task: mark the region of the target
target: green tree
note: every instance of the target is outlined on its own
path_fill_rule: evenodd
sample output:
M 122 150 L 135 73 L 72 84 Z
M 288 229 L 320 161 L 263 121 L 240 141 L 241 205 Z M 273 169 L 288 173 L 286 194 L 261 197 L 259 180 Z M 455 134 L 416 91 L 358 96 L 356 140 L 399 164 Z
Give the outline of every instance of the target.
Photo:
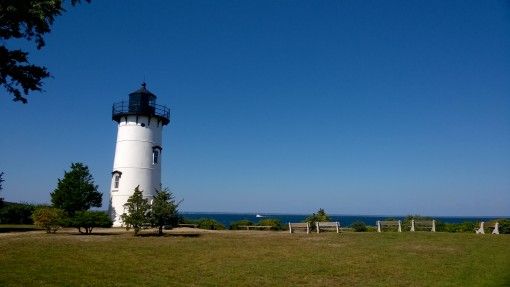
M 367 227 L 365 223 L 362 221 L 356 221 L 351 224 L 351 228 L 352 228 L 357 232 L 363 232 L 367 231 Z
M 3 178 L 4 172 L 0 172 L 0 193 L 3 189 L 2 184 L 5 180 Z M 4 200 L 1 196 L 0 198 L 0 209 L 3 205 L 3 202 Z
M 195 221 L 198 226 L 198 228 L 202 229 L 215 230 L 224 230 L 225 228 L 225 226 L 221 223 L 216 220 L 209 218 L 202 218 Z
M 0 6 L 0 85 L 4 87 L 7 92 L 14 97 L 13 101 L 20 101 L 23 103 L 28 103 L 26 97 L 30 91 L 41 91 L 42 87 L 42 80 L 50 76 L 50 74 L 45 66 L 37 66 L 29 63 L 28 56 L 28 52 L 18 49 L 9 49 L 6 44 L 8 40 L 23 40 L 35 42 L 37 50 L 45 47 L 44 34 L 49 33 L 56 17 L 61 15 L 65 11 L 62 0 L 1 0 Z M 70 0 L 73 6 L 81 2 L 79 0 Z
M 255 224 L 253 222 L 249 220 L 244 219 L 242 220 L 236 221 L 231 223 L 229 227 L 230 230 L 235 230 L 246 229 L 244 228 L 239 226 L 251 226 Z
M 265 218 L 259 221 L 257 225 L 262 226 L 271 226 L 271 230 L 282 230 L 283 228 L 283 227 L 280 220 L 277 219 Z
M 91 234 L 94 227 L 99 227 L 108 228 L 112 226 L 113 222 L 105 212 L 99 211 L 80 211 L 75 213 L 75 214 L 70 220 L 70 226 L 77 228 L 80 233 L 85 234 Z
M 141 229 L 149 224 L 151 219 L 150 210 L 150 205 L 147 199 L 143 198 L 142 192 L 139 188 L 139 186 L 137 186 L 134 191 L 133 195 L 128 198 L 127 202 L 124 206 L 128 212 L 122 214 L 121 218 L 127 229 L 133 228 L 136 236 Z
M 500 222 L 499 223 L 499 232 L 502 234 L 510 234 L 510 219 L 500 219 L 496 221 Z
M 305 223 L 306 222 L 310 223 L 311 228 L 314 229 L 315 229 L 315 223 L 318 222 L 327 222 L 331 221 L 330 217 L 329 216 L 325 211 L 325 210 L 321 208 L 316 212 L 318 213 L 313 213 L 305 219 Z
M 36 207 L 35 205 L 24 203 L 6 203 L 4 207 L 0 209 L 0 224 L 33 224 L 32 218 L 32 214 Z
M 84 211 L 89 209 L 92 207 L 101 207 L 102 203 L 102 193 L 98 192 L 98 186 L 94 184 L 93 178 L 87 166 L 81 163 L 72 163 L 70 172 L 65 171 L 63 179 L 58 179 L 58 186 L 51 194 L 51 201 L 54 207 L 62 209 L 71 217 L 78 211 Z
M 163 227 L 166 226 L 177 227 L 179 218 L 178 209 L 180 202 L 176 202 L 174 197 L 172 193 L 166 188 L 159 191 L 156 190 L 156 194 L 153 199 L 151 206 L 151 222 L 152 226 L 158 227 L 158 234 L 161 235 L 163 234 Z
M 65 216 L 63 211 L 57 208 L 49 207 L 43 207 L 35 210 L 32 215 L 33 220 L 35 225 L 45 229 L 47 233 L 55 233 L 59 229 L 60 229 L 63 223 L 64 217 Z

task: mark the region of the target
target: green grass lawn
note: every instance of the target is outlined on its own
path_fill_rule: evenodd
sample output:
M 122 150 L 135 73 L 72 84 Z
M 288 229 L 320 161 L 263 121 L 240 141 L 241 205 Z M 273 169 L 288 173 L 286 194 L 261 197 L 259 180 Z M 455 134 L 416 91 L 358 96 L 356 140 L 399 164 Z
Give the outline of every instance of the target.
M 510 236 L 445 233 L 356 233 L 292 234 L 268 231 L 236 232 L 230 231 L 202 233 L 191 236 L 139 237 L 135 237 L 130 233 L 116 233 L 89 236 L 73 234 L 72 230 L 54 234 L 34 233 L 0 234 L 0 286 L 215 286 L 479 286 L 510 286 Z

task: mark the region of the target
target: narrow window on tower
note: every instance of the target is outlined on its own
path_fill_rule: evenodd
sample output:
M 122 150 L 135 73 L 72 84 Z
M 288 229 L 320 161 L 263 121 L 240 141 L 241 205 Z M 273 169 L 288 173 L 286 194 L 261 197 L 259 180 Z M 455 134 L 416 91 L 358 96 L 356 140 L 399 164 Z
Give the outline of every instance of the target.
M 114 180 L 114 188 L 117 189 L 119 188 L 120 175 L 116 174 Z
M 115 170 L 116 171 L 112 172 L 113 179 L 112 184 L 112 191 L 117 191 L 119 187 L 120 183 L 120 179 L 122 174 L 122 172 Z
M 153 155 L 153 165 L 159 164 L 159 160 L 161 153 L 162 147 L 158 145 L 159 146 L 153 146 L 152 148 L 153 152 L 152 157 Z
M 153 162 L 154 166 L 156 164 L 158 164 L 159 156 L 159 151 L 156 149 L 154 149 L 153 152 Z

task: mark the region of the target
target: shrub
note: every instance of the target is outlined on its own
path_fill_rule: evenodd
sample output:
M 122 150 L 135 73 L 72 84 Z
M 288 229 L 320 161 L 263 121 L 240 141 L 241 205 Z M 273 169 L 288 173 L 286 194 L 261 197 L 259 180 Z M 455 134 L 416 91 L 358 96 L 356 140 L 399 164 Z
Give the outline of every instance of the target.
M 224 230 L 225 228 L 225 226 L 219 222 L 213 219 L 208 218 L 204 218 L 203 219 L 199 219 L 196 223 L 200 229 L 217 230 Z
M 35 225 L 42 228 L 46 230 L 47 233 L 54 233 L 61 228 L 64 218 L 64 212 L 60 209 L 49 207 L 43 207 L 35 210 L 32 215 L 33 220 Z
M 75 214 L 70 220 L 70 226 L 77 228 L 80 233 L 91 234 L 94 227 L 102 227 L 107 228 L 111 227 L 113 223 L 106 213 L 99 211 L 80 211 Z M 84 231 L 81 231 L 83 227 Z
M 235 230 L 244 229 L 239 226 L 250 226 L 254 224 L 254 223 L 248 220 L 240 220 L 231 223 L 229 229 L 231 230 Z
M 280 221 L 281 220 L 275 219 L 267 218 L 259 221 L 257 225 L 262 226 L 271 226 L 271 230 L 283 230 L 283 227 Z
M 8 203 L 4 207 L 0 209 L 0 224 L 33 224 L 32 215 L 33 211 L 35 210 L 35 206 L 30 204 L 16 203 Z
M 510 234 L 510 219 L 503 219 L 498 221 L 499 223 L 499 232 L 502 234 Z
M 436 231 L 450 232 L 457 233 L 467 232 L 470 233 L 474 232 L 476 228 L 479 224 L 475 222 L 471 222 L 467 221 L 468 222 L 456 223 L 445 223 L 437 224 L 436 227 Z
M 367 230 L 365 231 L 370 232 L 377 232 L 377 227 L 373 226 L 367 226 Z
M 356 221 L 351 224 L 351 228 L 352 228 L 357 232 L 363 232 L 367 231 L 367 227 L 365 223 L 362 221 Z
M 327 222 L 331 221 L 330 217 L 329 216 L 325 211 L 325 210 L 321 208 L 316 212 L 318 213 L 313 213 L 305 219 L 305 223 L 306 222 L 310 223 L 310 226 L 312 230 L 315 230 L 315 223 L 318 222 Z

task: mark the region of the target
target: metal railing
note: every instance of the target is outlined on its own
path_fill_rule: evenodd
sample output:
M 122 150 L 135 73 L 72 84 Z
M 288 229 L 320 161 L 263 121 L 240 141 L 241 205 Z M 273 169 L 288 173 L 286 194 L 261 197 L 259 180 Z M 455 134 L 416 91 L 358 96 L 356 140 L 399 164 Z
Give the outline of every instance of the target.
M 143 105 L 131 104 L 127 101 L 122 101 L 113 104 L 112 109 L 112 118 L 120 117 L 126 115 L 138 115 L 157 116 L 169 121 L 170 117 L 170 109 L 166 106 L 154 104 L 148 105 Z

